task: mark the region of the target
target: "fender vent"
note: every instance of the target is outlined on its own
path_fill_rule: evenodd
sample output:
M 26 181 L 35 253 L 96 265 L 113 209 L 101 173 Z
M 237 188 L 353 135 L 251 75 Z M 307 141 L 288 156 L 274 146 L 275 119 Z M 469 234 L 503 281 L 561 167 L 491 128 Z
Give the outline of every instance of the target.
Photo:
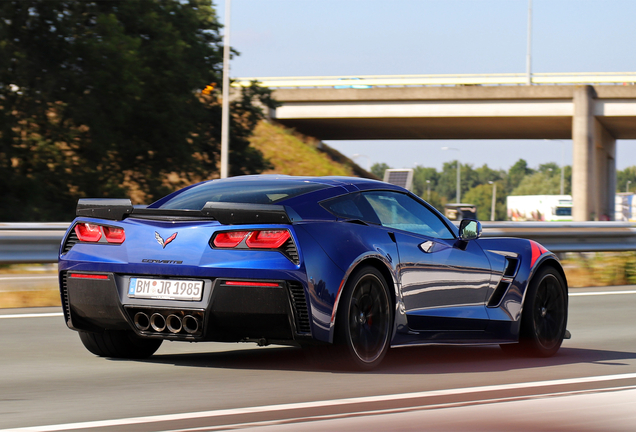
M 64 243 L 64 245 L 62 249 L 62 254 L 66 254 L 75 244 L 79 242 L 79 240 L 76 233 L 74 229 L 70 231 L 70 232 Z
M 288 282 L 288 287 L 291 297 L 297 334 L 311 334 L 310 322 L 307 304 L 304 290 L 301 284 L 297 282 Z
M 514 280 L 518 269 L 518 264 L 519 260 L 516 258 L 506 257 L 506 267 L 504 270 L 503 275 L 499 283 L 490 298 L 487 305 L 489 307 L 497 307 L 500 303 L 508 289 Z

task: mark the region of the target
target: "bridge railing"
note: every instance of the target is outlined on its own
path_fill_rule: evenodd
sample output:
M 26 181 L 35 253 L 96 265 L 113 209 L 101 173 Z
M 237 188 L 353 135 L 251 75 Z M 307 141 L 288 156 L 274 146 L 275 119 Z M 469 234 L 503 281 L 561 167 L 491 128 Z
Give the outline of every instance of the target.
M 371 75 L 349 76 L 316 76 L 294 77 L 246 77 L 236 78 L 231 85 L 237 87 L 250 86 L 253 81 L 258 81 L 262 87 L 277 88 L 352 88 L 422 86 L 457 86 L 480 85 L 525 85 L 527 81 L 527 75 L 523 73 L 504 73 L 500 74 L 445 74 L 423 75 Z M 632 85 L 636 82 L 636 72 L 599 72 L 595 73 L 536 73 L 531 76 L 532 85 L 554 85 L 599 84 Z
M 636 250 L 636 225 L 631 223 L 613 222 L 549 223 L 535 222 L 483 222 L 483 237 L 517 237 L 535 240 L 554 252 L 591 252 Z M 61 241 L 69 225 L 68 223 L 0 223 L 0 264 L 35 263 L 49 263 L 56 262 Z

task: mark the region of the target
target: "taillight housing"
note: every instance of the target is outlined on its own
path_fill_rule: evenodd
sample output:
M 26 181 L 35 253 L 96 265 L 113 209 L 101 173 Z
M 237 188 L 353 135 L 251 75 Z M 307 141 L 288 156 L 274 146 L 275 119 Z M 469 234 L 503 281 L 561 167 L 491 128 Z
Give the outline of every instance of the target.
M 222 232 L 217 234 L 214 238 L 213 243 L 215 247 L 222 248 L 233 248 L 239 245 L 243 240 L 251 232 L 247 231 L 232 231 L 228 232 Z
M 123 228 L 103 225 L 85 222 L 80 222 L 75 225 L 74 230 L 80 242 L 93 243 L 101 242 L 102 238 L 108 243 L 113 244 L 122 244 L 125 240 L 125 232 Z
M 276 249 L 283 245 L 291 236 L 288 230 L 264 230 L 252 231 L 248 236 L 246 242 L 247 248 L 266 249 Z
M 85 242 L 98 242 L 102 237 L 102 231 L 100 226 L 96 224 L 86 223 L 77 223 L 74 229 L 80 241 Z
M 284 245 L 291 237 L 290 232 L 286 229 L 257 229 L 253 230 L 229 231 L 216 233 L 210 241 L 210 245 L 215 248 L 248 249 L 277 249 Z

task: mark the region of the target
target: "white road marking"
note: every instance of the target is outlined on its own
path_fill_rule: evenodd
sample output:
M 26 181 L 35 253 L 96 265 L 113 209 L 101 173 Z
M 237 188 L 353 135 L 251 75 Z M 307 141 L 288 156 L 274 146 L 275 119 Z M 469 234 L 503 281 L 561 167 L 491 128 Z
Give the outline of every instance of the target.
M 18 314 L 0 315 L 0 319 L 4 319 L 25 318 L 29 318 L 52 317 L 56 317 L 63 316 L 63 312 L 57 312 L 55 313 L 42 313 L 22 314 Z
M 626 290 L 624 291 L 609 291 L 589 292 L 585 292 L 569 293 L 570 298 L 571 297 L 576 296 L 594 296 L 613 295 L 636 294 L 636 290 Z
M 67 430 L 90 429 L 103 427 L 124 426 L 136 424 L 140 424 L 227 416 L 286 411 L 300 409 L 343 406 L 357 404 L 383 402 L 445 396 L 470 394 L 485 392 L 538 388 L 545 387 L 589 383 L 596 383 L 619 380 L 636 379 L 636 372 L 627 374 L 622 374 L 530 382 L 474 387 L 447 389 L 409 393 L 339 399 L 297 403 L 237 408 L 151 416 L 84 422 L 6 429 L 0 430 L 0 432 L 53 432 Z
M 351 412 L 310 416 L 264 421 L 258 421 L 247 423 L 226 424 L 217 426 L 209 426 L 180 429 L 164 430 L 161 432 L 209 432 L 233 429 L 251 429 L 266 426 L 280 426 L 303 422 L 318 422 L 328 420 L 348 419 L 354 417 L 375 416 L 389 414 L 400 414 L 419 411 L 428 411 L 446 408 L 459 408 L 475 406 L 482 406 L 508 402 L 512 402 L 585 395 L 596 394 L 604 392 L 617 392 L 636 389 L 636 385 L 606 389 L 582 390 L 577 391 L 546 393 L 524 396 L 517 396 L 487 399 L 465 402 L 454 402 L 410 407 Z

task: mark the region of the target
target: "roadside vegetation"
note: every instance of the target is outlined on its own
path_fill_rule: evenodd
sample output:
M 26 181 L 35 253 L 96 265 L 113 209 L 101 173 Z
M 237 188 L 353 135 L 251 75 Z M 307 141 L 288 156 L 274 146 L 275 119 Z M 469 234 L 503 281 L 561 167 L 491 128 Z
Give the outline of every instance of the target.
M 496 184 L 496 200 L 495 221 L 507 221 L 506 206 L 506 197 L 510 195 L 560 195 L 561 167 L 553 162 L 539 165 L 539 168 L 531 168 L 524 159 L 520 159 L 507 170 L 495 170 L 486 165 L 476 168 L 471 164 L 460 164 L 461 184 L 461 202 L 477 205 L 478 217 L 482 220 L 490 220 L 490 216 L 493 191 L 493 183 Z M 442 170 L 438 171 L 434 168 L 418 166 L 414 168 L 413 192 L 429 202 L 441 211 L 446 203 L 454 203 L 456 198 L 457 176 L 457 161 L 444 163 Z M 625 186 L 630 180 L 631 192 L 636 191 L 636 165 L 617 172 L 617 192 L 625 192 Z M 564 166 L 564 194 L 571 194 L 571 184 L 572 170 L 571 166 Z M 376 163 L 371 168 L 372 173 L 382 179 L 385 171 L 391 167 L 384 163 Z

